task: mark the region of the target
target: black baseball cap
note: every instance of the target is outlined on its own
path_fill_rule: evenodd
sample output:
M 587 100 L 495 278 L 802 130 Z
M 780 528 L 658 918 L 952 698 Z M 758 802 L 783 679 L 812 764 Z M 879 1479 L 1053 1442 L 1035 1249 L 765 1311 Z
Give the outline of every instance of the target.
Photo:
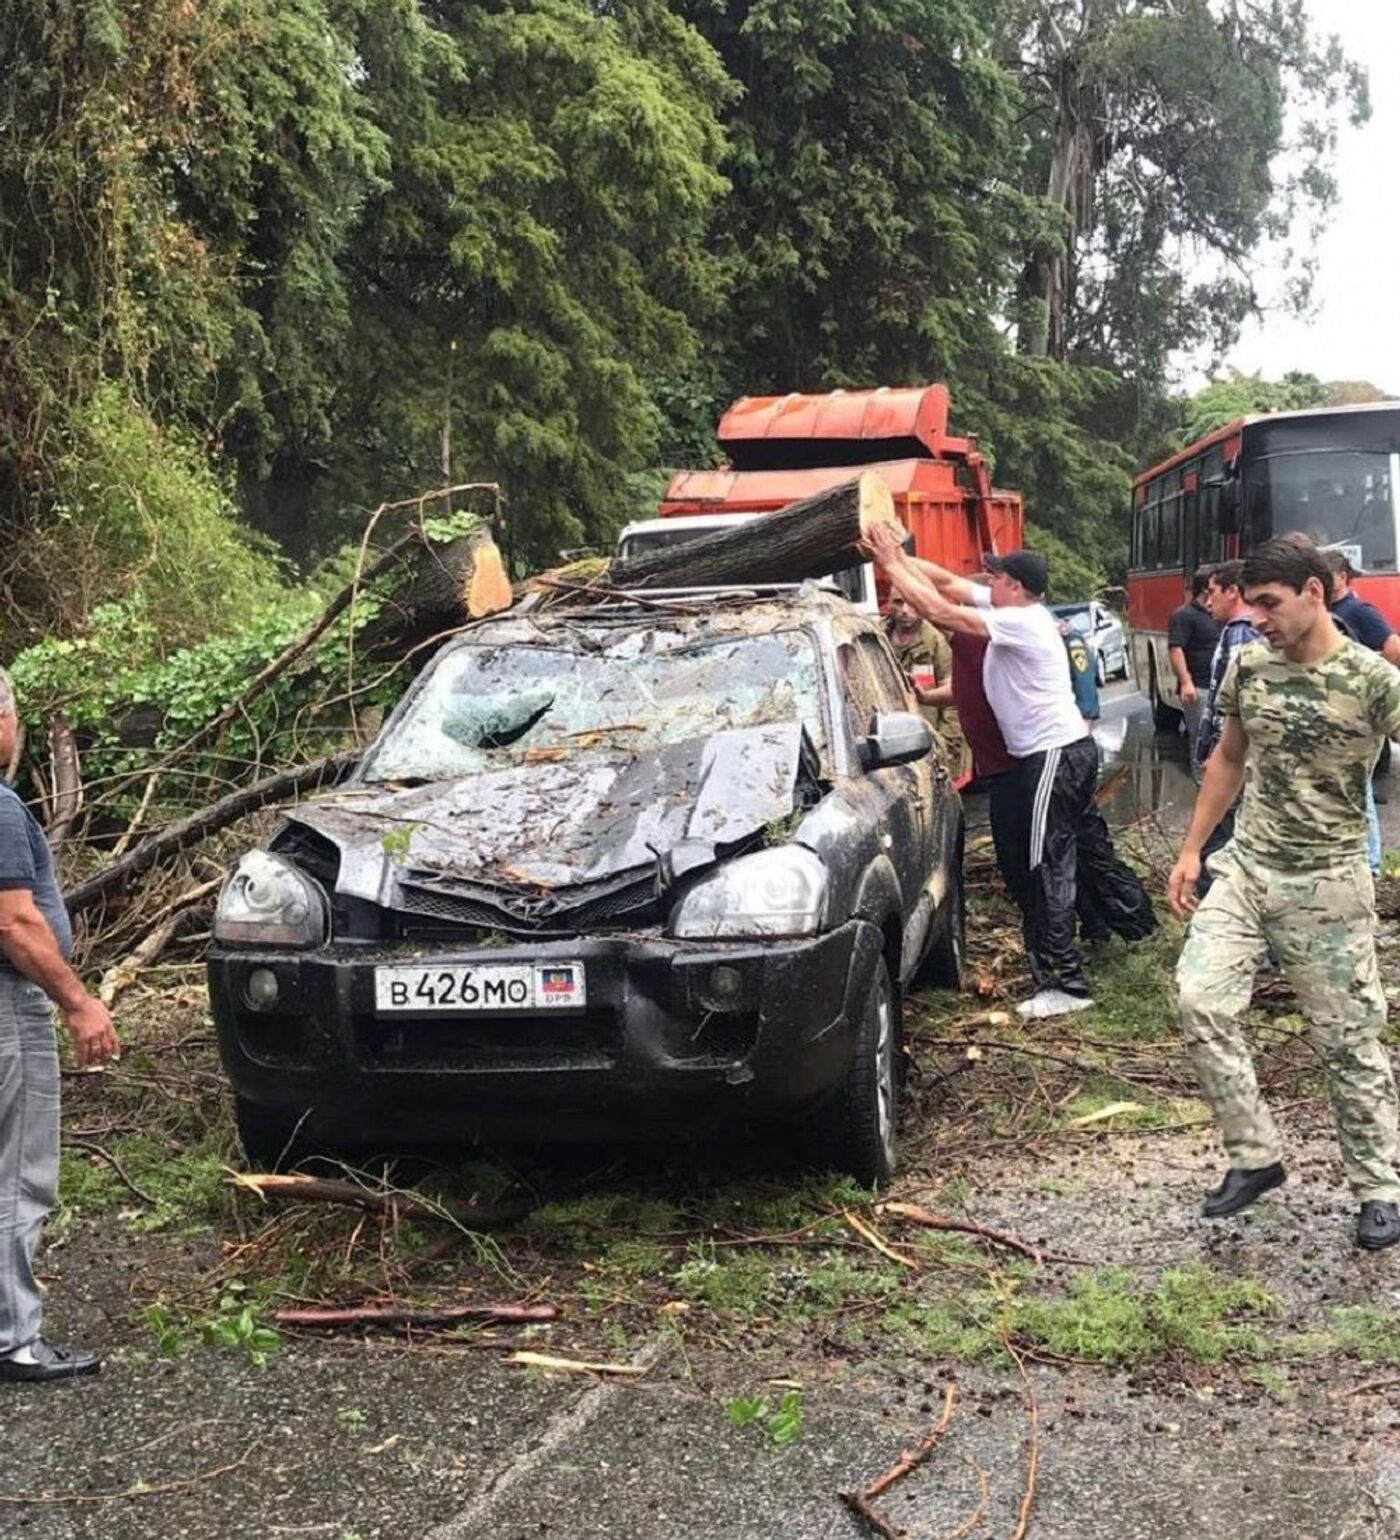
M 985 570 L 994 573 L 1003 573 L 1017 581 L 1030 593 L 1038 597 L 1043 596 L 1047 590 L 1048 572 L 1046 563 L 1042 557 L 1030 550 L 1021 550 L 1002 556 L 991 554 L 985 556 L 982 563 Z

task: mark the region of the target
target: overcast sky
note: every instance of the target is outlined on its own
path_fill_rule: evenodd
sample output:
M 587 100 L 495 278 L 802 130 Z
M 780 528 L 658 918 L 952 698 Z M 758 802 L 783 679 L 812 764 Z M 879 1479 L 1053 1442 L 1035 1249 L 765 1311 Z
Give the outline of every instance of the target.
M 1343 126 L 1335 165 L 1340 198 L 1319 247 L 1315 315 L 1303 322 L 1276 316 L 1248 325 L 1227 363 L 1243 371 L 1275 377 L 1298 368 L 1324 379 L 1364 379 L 1400 396 L 1400 0 L 1308 0 L 1317 31 L 1339 36 L 1348 55 L 1368 67 L 1373 112 L 1370 121 L 1358 130 Z M 1260 287 L 1277 288 L 1277 277 Z

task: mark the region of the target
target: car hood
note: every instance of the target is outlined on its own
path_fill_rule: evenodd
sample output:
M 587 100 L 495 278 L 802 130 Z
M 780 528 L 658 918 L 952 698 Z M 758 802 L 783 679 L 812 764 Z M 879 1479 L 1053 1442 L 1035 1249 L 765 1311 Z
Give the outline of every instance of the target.
M 687 868 L 717 858 L 721 848 L 743 842 L 797 808 L 800 787 L 813 781 L 815 753 L 800 722 L 725 731 L 665 747 L 641 757 L 615 751 L 572 752 L 564 759 L 525 763 L 500 771 L 408 788 L 361 784 L 289 812 L 290 821 L 310 828 L 336 845 L 341 857 L 337 891 L 390 905 L 398 878 L 457 881 L 473 885 L 551 889 L 592 883 L 663 861 L 684 844 Z

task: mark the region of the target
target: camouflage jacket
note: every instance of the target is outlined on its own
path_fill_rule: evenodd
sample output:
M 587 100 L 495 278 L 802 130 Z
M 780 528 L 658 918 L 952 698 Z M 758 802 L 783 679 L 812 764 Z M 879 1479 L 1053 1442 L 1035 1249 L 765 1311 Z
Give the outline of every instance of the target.
M 1294 663 L 1261 641 L 1241 648 L 1217 695 L 1221 716 L 1238 718 L 1248 739 L 1245 786 L 1234 838 L 1243 850 L 1264 864 L 1286 869 L 1318 869 L 1365 855 L 1366 843 L 1366 786 L 1384 738 L 1400 731 L 1400 671 L 1352 640 L 1344 638 L 1333 652 L 1315 664 Z

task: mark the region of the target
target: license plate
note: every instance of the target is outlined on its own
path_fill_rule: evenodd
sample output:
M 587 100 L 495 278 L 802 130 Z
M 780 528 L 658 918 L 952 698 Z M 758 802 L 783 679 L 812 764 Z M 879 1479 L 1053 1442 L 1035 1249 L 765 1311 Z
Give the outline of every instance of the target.
M 585 970 L 581 961 L 519 965 L 417 966 L 378 967 L 375 972 L 376 1011 L 380 1014 L 437 1012 L 452 1013 L 529 1011 L 583 1007 L 586 1003 Z

